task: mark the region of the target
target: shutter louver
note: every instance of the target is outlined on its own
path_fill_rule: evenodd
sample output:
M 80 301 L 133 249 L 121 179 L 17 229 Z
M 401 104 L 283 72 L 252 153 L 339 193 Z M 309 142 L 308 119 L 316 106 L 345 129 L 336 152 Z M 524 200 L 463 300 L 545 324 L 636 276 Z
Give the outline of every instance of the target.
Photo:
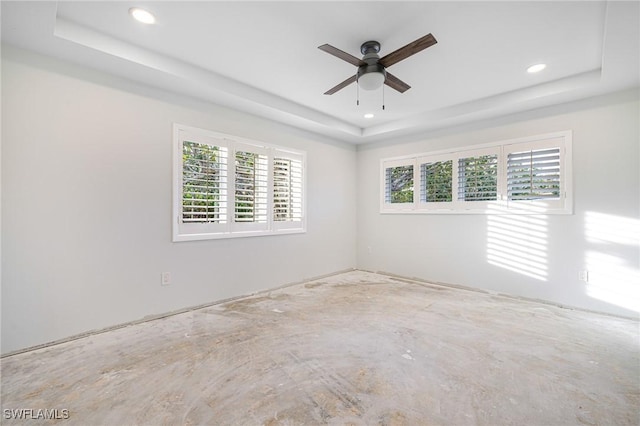
M 448 161 L 441 161 L 421 164 L 420 173 L 421 171 L 421 201 L 429 203 L 432 202 L 452 202 L 452 160 Z
M 507 182 L 508 200 L 523 200 L 556 199 L 560 198 L 561 178 L 560 172 L 561 168 L 560 148 L 546 149 L 509 153 L 507 161 Z
M 458 200 L 463 201 L 490 201 L 497 200 L 498 155 L 484 155 L 474 157 L 460 158 L 458 161 Z
M 235 222 L 242 222 L 267 223 L 268 163 L 267 156 L 251 152 L 237 151 L 235 154 L 235 213 L 234 218 Z
M 273 220 L 277 222 L 283 222 L 302 221 L 303 217 L 303 175 L 302 170 L 303 164 L 301 160 L 275 157 L 273 164 Z
M 182 212 L 182 223 L 224 223 L 226 219 L 227 148 L 207 144 L 183 141 Z

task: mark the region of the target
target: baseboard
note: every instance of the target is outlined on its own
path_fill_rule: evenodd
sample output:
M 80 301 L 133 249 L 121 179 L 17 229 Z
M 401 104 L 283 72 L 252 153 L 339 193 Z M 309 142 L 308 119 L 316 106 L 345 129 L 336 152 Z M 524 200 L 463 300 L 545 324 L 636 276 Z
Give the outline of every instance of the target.
M 322 275 L 306 278 L 300 281 L 292 282 L 275 287 L 202 304 L 154 315 L 147 316 L 143 318 L 95 330 L 89 331 L 42 344 L 13 351 L 0 355 L 0 359 L 28 352 L 46 348 L 91 336 L 108 332 L 127 327 L 157 320 L 213 306 L 219 305 L 247 297 L 251 297 L 325 278 L 353 271 L 359 271 L 380 274 L 406 283 L 434 287 L 444 287 L 478 293 L 494 295 L 514 300 L 546 305 L 564 309 L 584 312 L 629 320 L 638 321 L 637 317 L 613 314 L 544 300 L 513 295 L 477 288 L 455 284 L 432 281 L 416 277 L 408 277 L 385 271 L 373 271 L 357 268 L 351 268 Z
M 188 307 L 163 313 L 146 316 L 140 319 L 127 322 L 103 328 L 88 331 L 41 344 L 12 351 L 0 355 L 0 359 L 20 354 L 50 347 L 92 336 L 131 326 L 153 321 L 201 309 L 226 303 L 244 298 L 263 294 L 312 281 L 322 279 L 347 272 L 354 271 L 356 268 L 351 268 L 322 275 L 306 278 L 300 281 L 292 282 L 272 288 L 270 288 L 215 301 Z
M 640 321 L 639 317 L 628 316 L 620 314 L 616 314 L 563 304 L 542 299 L 531 298 L 504 293 L 478 288 L 461 285 L 428 280 L 416 277 L 407 277 L 384 271 L 367 271 L 362 269 L 358 269 L 366 272 L 370 272 L 379 274 L 407 282 L 423 285 L 434 286 L 438 286 L 480 293 L 494 295 L 514 300 L 523 301 L 557 307 L 563 309 L 578 311 L 635 321 Z

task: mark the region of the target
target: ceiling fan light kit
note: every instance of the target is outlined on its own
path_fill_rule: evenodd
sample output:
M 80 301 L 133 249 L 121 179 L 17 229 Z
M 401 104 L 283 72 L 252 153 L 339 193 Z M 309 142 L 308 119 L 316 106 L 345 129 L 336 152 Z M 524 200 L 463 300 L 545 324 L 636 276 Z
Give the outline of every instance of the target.
M 331 95 L 354 82 L 364 90 L 375 90 L 386 85 L 403 94 L 410 86 L 385 70 L 392 65 L 413 55 L 437 43 L 435 37 L 430 33 L 412 42 L 381 58 L 379 57 L 380 43 L 376 41 L 367 41 L 361 45 L 360 50 L 363 55 L 361 59 L 328 44 L 321 45 L 318 48 L 358 67 L 356 74 L 328 90 L 324 95 Z
M 386 72 L 383 67 L 378 64 L 374 65 L 360 67 L 358 70 L 357 83 L 361 89 L 366 90 L 375 90 L 380 88 L 384 83 L 386 79 Z

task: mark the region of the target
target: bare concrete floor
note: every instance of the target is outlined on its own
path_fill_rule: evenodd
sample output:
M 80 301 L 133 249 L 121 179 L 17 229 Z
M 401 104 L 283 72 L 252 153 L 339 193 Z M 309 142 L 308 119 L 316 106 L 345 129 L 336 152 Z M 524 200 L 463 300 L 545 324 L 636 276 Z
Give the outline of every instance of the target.
M 361 425 L 638 425 L 640 421 L 640 370 L 638 322 L 457 289 L 426 285 L 369 273 L 356 271 L 97 335 L 43 349 L 4 358 L 2 362 L 2 424 L 124 425 L 128 424 L 295 425 L 306 424 Z M 68 410 L 68 420 L 7 420 L 7 409 L 47 409 Z

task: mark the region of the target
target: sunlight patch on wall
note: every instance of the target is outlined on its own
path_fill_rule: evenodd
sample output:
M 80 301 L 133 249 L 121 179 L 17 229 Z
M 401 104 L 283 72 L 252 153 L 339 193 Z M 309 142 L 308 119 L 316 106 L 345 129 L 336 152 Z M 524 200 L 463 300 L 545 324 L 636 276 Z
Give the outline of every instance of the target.
M 587 290 L 587 295 L 593 298 L 640 313 L 640 274 L 637 268 L 627 265 L 621 257 L 594 251 L 587 251 L 585 258 L 586 267 L 589 272 Z
M 491 206 L 487 221 L 487 260 L 489 264 L 521 274 L 542 281 L 546 281 L 548 272 L 547 247 L 548 242 L 547 227 L 547 219 L 545 215 L 501 214 L 495 214 L 501 212 L 499 206 Z M 536 213 L 536 208 L 533 204 L 531 208 L 532 213 Z
M 640 313 L 640 220 L 624 217 L 595 212 L 587 212 L 585 216 L 585 239 L 596 247 L 592 250 L 585 252 L 585 266 L 588 271 L 587 295 L 593 298 Z
M 585 235 L 588 242 L 593 243 L 603 243 L 618 244 L 638 247 L 640 243 L 640 220 L 595 212 L 587 212 L 585 215 Z

